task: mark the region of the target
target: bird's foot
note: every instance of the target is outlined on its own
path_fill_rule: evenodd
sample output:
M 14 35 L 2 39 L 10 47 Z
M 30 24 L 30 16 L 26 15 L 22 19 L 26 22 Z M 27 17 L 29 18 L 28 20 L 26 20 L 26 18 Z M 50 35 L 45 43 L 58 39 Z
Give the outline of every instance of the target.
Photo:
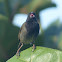
M 33 53 L 36 48 L 35 44 L 33 44 L 32 51 Z
M 33 53 L 36 48 L 34 50 L 32 47 L 32 51 Z
M 18 51 L 17 50 L 16 57 L 18 58 L 20 56 L 20 52 Z

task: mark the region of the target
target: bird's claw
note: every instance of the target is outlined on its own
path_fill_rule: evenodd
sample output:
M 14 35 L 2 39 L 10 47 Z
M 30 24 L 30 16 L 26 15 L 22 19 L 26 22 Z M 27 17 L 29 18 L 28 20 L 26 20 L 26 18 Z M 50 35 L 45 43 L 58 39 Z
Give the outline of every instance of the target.
M 20 52 L 17 51 L 16 55 L 17 59 L 20 55 Z
M 32 52 L 34 52 L 34 51 L 36 48 L 37 47 L 33 48 L 32 46 Z

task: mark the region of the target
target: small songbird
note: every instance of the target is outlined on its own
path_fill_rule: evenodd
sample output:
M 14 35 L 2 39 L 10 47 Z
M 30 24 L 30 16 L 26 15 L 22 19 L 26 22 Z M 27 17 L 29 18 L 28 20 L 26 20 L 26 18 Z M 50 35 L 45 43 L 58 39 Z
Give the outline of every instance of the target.
M 20 46 L 18 50 L 17 51 L 16 56 L 19 55 L 19 51 L 23 45 L 24 44 L 26 44 L 33 43 L 33 52 L 35 49 L 35 44 L 32 42 L 34 42 L 37 37 L 39 33 L 39 26 L 38 22 L 36 18 L 36 16 L 34 12 L 30 12 L 28 15 L 26 22 L 24 23 L 20 29 L 18 36 L 18 40 L 20 41 L 19 46 Z M 21 47 L 20 45 L 21 43 Z

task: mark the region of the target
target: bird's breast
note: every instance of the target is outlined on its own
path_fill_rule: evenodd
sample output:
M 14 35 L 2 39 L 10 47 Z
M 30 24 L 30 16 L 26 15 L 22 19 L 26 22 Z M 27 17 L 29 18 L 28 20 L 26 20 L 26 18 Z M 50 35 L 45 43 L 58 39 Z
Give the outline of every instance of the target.
M 28 36 L 37 36 L 39 32 L 39 24 L 37 22 L 33 22 L 31 23 L 30 23 L 26 25 L 27 33 Z

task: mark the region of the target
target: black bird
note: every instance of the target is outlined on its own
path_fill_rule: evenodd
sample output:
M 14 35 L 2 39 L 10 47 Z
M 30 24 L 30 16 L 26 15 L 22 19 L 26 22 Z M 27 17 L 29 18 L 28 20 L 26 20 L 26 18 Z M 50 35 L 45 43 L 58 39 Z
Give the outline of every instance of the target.
M 34 42 L 37 37 L 39 33 L 39 26 L 38 22 L 36 18 L 36 16 L 34 12 L 30 12 L 28 15 L 28 17 L 26 21 L 22 26 L 19 32 L 18 36 L 19 42 L 20 40 L 19 46 L 21 43 L 21 45 L 17 51 L 16 55 L 19 55 L 19 51 L 23 45 L 24 44 L 26 44 L 33 43 L 33 52 L 35 48 L 35 44 L 32 42 Z

